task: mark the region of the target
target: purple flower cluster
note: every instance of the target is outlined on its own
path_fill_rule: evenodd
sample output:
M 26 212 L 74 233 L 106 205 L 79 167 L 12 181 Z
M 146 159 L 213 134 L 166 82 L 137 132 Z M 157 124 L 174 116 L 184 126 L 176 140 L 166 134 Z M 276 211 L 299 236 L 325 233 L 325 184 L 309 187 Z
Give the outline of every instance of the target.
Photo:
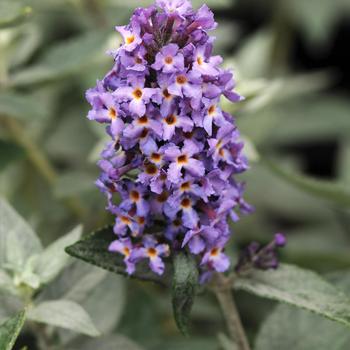
M 111 243 L 109 250 L 123 255 L 128 274 L 133 273 L 139 260 L 148 259 L 150 267 L 156 274 L 163 274 L 165 267 L 163 259 L 175 251 L 185 249 L 197 256 L 202 272 L 225 271 L 229 268 L 229 259 L 224 253 L 224 247 L 231 235 L 227 220 L 230 216 L 234 222 L 239 219 L 237 212 L 249 213 L 252 209 L 242 198 L 244 186 L 231 177 L 247 169 L 247 160 L 242 154 L 243 144 L 232 116 L 220 109 L 220 97 L 224 96 L 234 103 L 242 97 L 233 91 L 234 84 L 232 72 L 221 68 L 222 57 L 212 55 L 214 38 L 208 36 L 208 32 L 216 27 L 213 14 L 206 5 L 195 11 L 188 0 L 157 0 L 154 6 L 136 9 L 129 25 L 116 28 L 123 38 L 123 44 L 116 50 L 111 52 L 115 61 L 113 69 L 92 89 L 87 91 L 87 99 L 92 107 L 87 118 L 106 124 L 111 140 L 102 153 L 99 163 L 102 173 L 96 184 L 108 197 L 108 210 L 116 216 L 114 228 L 117 239 Z

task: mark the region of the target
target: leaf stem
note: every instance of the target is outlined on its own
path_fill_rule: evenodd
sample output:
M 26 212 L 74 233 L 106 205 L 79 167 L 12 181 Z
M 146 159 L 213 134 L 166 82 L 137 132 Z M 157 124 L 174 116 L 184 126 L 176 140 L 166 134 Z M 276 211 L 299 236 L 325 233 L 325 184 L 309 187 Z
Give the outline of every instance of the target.
M 241 321 L 239 313 L 236 306 L 232 291 L 232 277 L 226 277 L 221 274 L 216 274 L 213 280 L 212 289 L 220 305 L 223 315 L 225 319 L 228 331 L 232 340 L 234 340 L 237 345 L 239 350 L 249 350 L 251 349 Z
M 48 183 L 50 186 L 54 186 L 58 177 L 58 175 L 56 171 L 44 153 L 28 135 L 26 132 L 25 127 L 19 123 L 15 118 L 5 117 L 1 119 L 5 125 L 12 135 L 13 139 L 21 146 L 25 149 L 28 157 L 31 162 L 42 176 Z M 68 198 L 65 202 L 67 206 L 77 217 L 81 218 L 85 217 L 86 211 L 79 201 L 75 198 Z

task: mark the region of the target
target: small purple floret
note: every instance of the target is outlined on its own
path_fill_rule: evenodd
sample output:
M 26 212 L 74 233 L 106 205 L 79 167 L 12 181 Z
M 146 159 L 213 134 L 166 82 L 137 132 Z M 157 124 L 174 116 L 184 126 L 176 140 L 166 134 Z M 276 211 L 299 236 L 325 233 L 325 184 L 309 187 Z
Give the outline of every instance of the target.
M 276 246 L 281 247 L 285 246 L 287 242 L 286 239 L 285 235 L 281 233 L 276 233 L 274 237 L 274 239 Z

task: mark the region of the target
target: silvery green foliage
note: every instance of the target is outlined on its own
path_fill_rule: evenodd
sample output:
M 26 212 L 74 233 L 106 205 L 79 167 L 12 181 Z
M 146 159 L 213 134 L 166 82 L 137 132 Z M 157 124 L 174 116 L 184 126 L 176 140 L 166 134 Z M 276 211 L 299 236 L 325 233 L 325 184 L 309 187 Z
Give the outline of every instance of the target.
M 91 336 L 97 336 L 100 334 L 91 321 L 90 317 L 80 305 L 71 301 L 65 300 L 61 300 L 47 301 L 39 304 L 30 309 L 28 313 L 28 319 L 54 326 L 65 328 Z
M 329 283 L 323 278 L 314 272 L 303 269 L 296 266 L 285 264 L 281 264 L 277 270 L 263 271 L 254 271 L 246 276 L 239 277 L 235 282 L 234 286 L 235 288 L 244 290 L 262 297 L 289 304 L 315 313 L 350 327 L 350 298 L 344 293 Z
M 10 206 L 6 201 L 0 198 L 0 263 L 1 267 L 14 271 L 21 272 L 32 256 L 33 256 L 42 252 L 42 245 L 34 232 L 31 228 Z
M 0 325 L 0 348 L 3 350 L 11 350 L 19 334 L 24 322 L 25 318 L 25 311 L 22 311 L 10 319 Z
M 269 315 L 261 327 L 256 340 L 255 350 L 278 350 L 282 347 L 291 348 L 296 350 L 311 349 L 326 350 L 330 349 L 339 350 L 350 348 L 350 334 L 348 328 L 321 318 L 315 315 L 287 305 L 279 305 Z M 337 273 L 329 276 L 329 280 L 338 287 L 346 294 L 350 296 L 350 277 L 349 273 Z M 293 334 L 289 331 L 293 328 Z M 317 332 L 313 331 L 317 328 Z
M 56 327 L 60 340 L 58 344 L 67 344 L 77 338 L 77 333 L 93 337 L 111 332 L 116 326 L 122 314 L 125 297 L 124 285 L 123 280 L 97 268 L 90 268 L 80 263 L 72 263 L 71 259 L 64 251 L 65 246 L 74 243 L 81 235 L 83 227 L 77 227 L 45 248 L 41 244 L 35 233 L 25 221 L 5 200 L 1 199 L 0 249 L 3 253 L 0 268 L 0 324 L 0 341 L 1 349 L 10 350 L 24 323 L 38 323 Z M 16 248 L 15 238 L 19 240 L 24 238 L 27 243 L 27 250 L 19 244 Z M 69 333 L 61 333 L 60 328 L 69 329 Z M 120 342 L 128 343 L 127 338 L 120 338 Z M 110 305 L 114 305 L 114 312 L 110 312 Z M 80 341 L 89 342 L 80 336 Z M 10 317 L 17 312 L 17 316 Z M 130 343 L 136 349 L 137 347 Z

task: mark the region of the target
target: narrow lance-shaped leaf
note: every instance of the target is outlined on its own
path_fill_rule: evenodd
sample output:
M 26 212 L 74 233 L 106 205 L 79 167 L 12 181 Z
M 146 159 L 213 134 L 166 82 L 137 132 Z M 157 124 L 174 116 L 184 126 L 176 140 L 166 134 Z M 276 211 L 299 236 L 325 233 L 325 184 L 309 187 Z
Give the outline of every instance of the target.
M 10 79 L 10 83 L 15 86 L 23 86 L 51 81 L 58 79 L 61 79 L 85 68 L 95 61 L 100 49 L 106 44 L 107 40 L 106 32 L 102 31 L 94 31 L 66 41 L 47 50 L 44 56 L 39 63 L 35 64 L 28 68 L 13 75 Z
M 350 299 L 342 292 L 314 272 L 291 265 L 283 264 L 276 270 L 270 270 L 266 271 L 256 270 L 245 276 L 238 277 L 235 281 L 234 288 L 244 290 L 262 297 L 290 304 L 313 312 L 325 317 L 343 324 L 350 327 Z
M 98 336 L 99 332 L 94 325 L 90 317 L 84 309 L 77 303 L 67 300 L 55 300 L 51 301 L 46 301 L 36 306 L 28 311 L 28 318 L 35 321 L 51 325 L 53 326 L 65 328 L 76 332 L 91 336 Z
M 0 5 L 0 29 L 10 27 L 20 23 L 25 20 L 27 16 L 31 14 L 32 10 L 29 6 L 25 6 L 22 1 L 6 0 L 1 0 Z
M 172 297 L 173 309 L 175 320 L 180 331 L 184 334 L 188 334 L 188 326 L 190 314 L 193 304 L 198 284 L 198 271 L 195 259 L 191 256 L 184 253 L 179 253 L 174 258 L 174 271 L 172 293 Z
M 112 272 L 119 274 L 126 275 L 125 266 L 122 256 L 120 254 L 109 252 L 108 248 L 111 242 L 117 238 L 113 232 L 112 227 L 107 227 L 92 233 L 76 243 L 66 248 L 66 252 L 72 256 Z M 131 277 L 143 280 L 157 282 L 163 284 L 167 283 L 167 276 L 158 276 L 150 270 L 147 264 L 142 262 L 138 264 L 136 272 Z M 169 265 L 165 268 L 169 271 Z
M 307 349 L 328 350 L 342 350 L 350 348 L 350 333 L 348 329 L 342 325 L 332 322 L 317 315 L 283 304 L 277 306 L 271 314 L 267 318 L 263 324 L 256 341 L 255 350 L 277 350 L 284 349 L 303 350 Z
M 306 192 L 331 202 L 335 204 L 343 206 L 350 207 L 350 191 L 349 187 L 341 184 L 328 181 L 315 179 L 310 177 L 288 171 L 280 167 L 276 164 L 268 160 L 264 160 L 270 170 L 275 174 L 281 178 L 287 181 L 291 184 L 297 187 Z
M 25 311 L 22 311 L 1 325 L 0 326 L 0 349 L 3 350 L 10 350 L 12 349 L 17 338 L 23 326 L 25 319 Z
M 37 98 L 33 97 L 32 95 L 12 92 L 4 92 L 0 94 L 0 114 L 9 117 L 18 118 L 16 119 L 31 121 L 41 119 L 39 120 L 43 120 L 47 115 L 48 111 L 44 103 L 38 103 Z
M 69 256 L 65 253 L 64 249 L 67 245 L 72 244 L 79 239 L 82 233 L 82 227 L 78 226 L 66 235 L 60 238 L 47 247 L 39 256 L 36 262 L 36 266 L 35 271 L 39 278 L 42 283 L 47 283 L 54 279 L 61 271 L 65 267 L 69 261 Z
M 323 318 L 318 315 L 314 314 L 286 305 L 281 304 L 276 307 L 263 323 L 256 339 L 255 350 L 279 350 L 283 348 L 297 350 L 311 349 L 324 350 L 342 350 L 350 348 L 350 331 L 344 326 Z M 350 292 L 350 272 L 340 271 L 339 273 L 331 274 L 328 279 L 347 294 Z
M 42 248 L 41 244 L 35 233 L 31 228 L 17 212 L 4 200 L 0 198 L 0 265 L 9 267 L 19 271 L 23 269 L 26 262 L 30 257 L 41 252 Z

